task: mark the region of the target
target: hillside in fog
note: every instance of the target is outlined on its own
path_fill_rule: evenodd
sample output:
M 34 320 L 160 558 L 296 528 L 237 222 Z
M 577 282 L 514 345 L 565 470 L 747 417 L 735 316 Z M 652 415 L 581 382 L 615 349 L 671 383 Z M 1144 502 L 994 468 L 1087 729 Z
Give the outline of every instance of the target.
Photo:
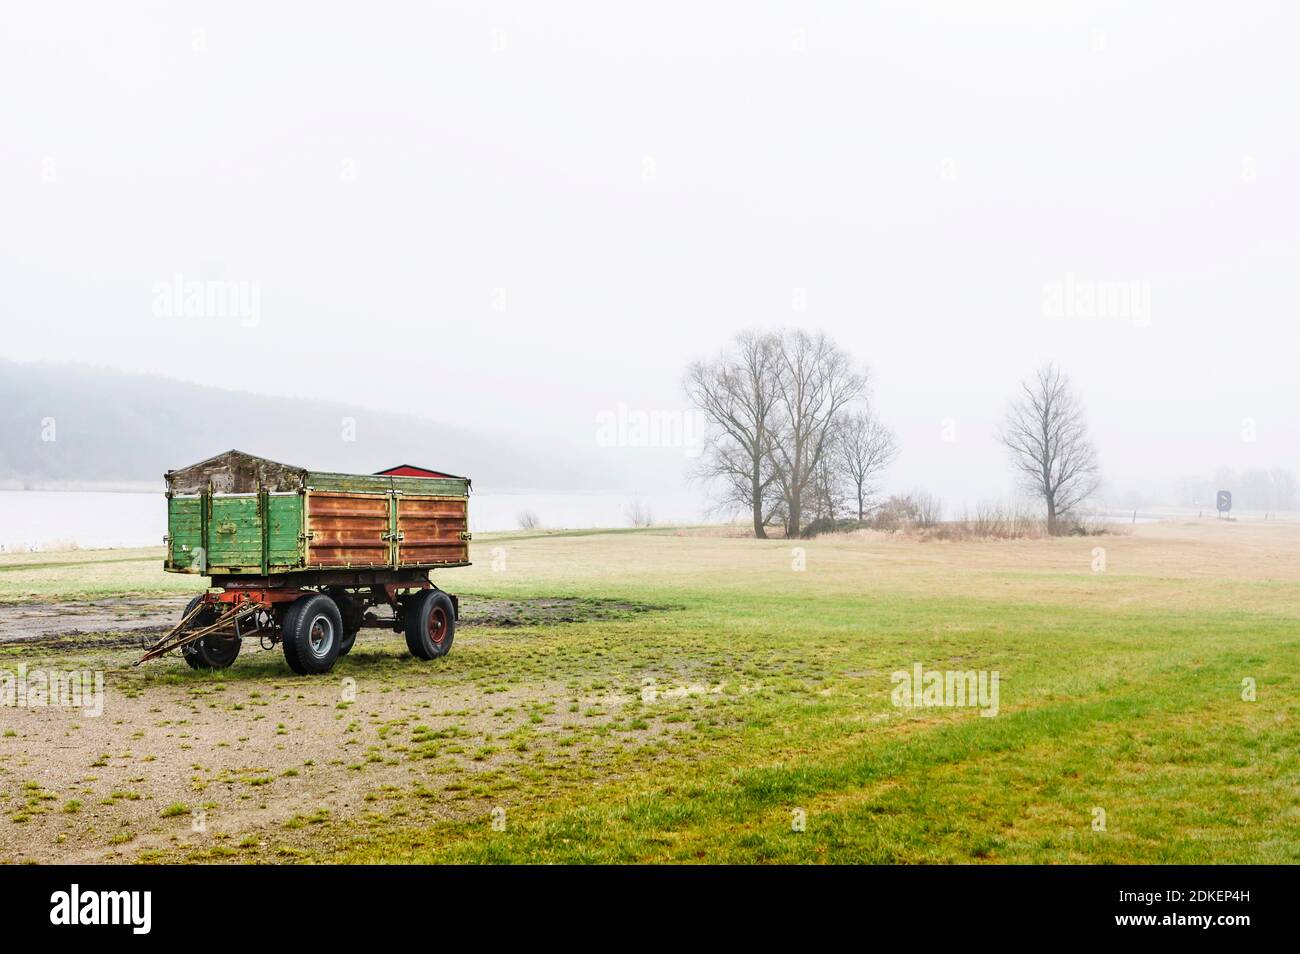
M 471 476 L 479 487 L 582 491 L 619 487 L 625 480 L 617 460 L 581 447 L 563 447 L 508 432 L 484 433 L 434 419 L 436 408 L 415 408 L 407 415 L 370 410 L 346 399 L 346 383 L 340 386 L 340 400 L 331 402 L 273 397 L 190 384 L 154 375 L 136 375 L 76 365 L 22 364 L 0 360 L 0 483 L 13 488 L 77 482 L 159 482 L 163 473 L 233 447 L 303 467 L 366 473 L 404 462 Z

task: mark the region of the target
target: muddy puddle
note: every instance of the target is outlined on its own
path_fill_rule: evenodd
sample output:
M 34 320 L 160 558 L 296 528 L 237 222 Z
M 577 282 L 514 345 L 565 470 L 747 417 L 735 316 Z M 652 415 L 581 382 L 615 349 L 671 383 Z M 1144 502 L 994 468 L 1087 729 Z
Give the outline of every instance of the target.
M 0 604 L 0 646 L 27 646 L 53 650 L 66 649 L 137 647 L 165 634 L 180 617 L 189 597 L 166 598 L 130 598 L 54 603 Z M 492 599 L 462 596 L 458 627 L 509 627 L 616 619 L 643 612 L 667 609 L 657 606 L 620 600 L 567 598 Z M 375 614 L 387 615 L 382 607 Z

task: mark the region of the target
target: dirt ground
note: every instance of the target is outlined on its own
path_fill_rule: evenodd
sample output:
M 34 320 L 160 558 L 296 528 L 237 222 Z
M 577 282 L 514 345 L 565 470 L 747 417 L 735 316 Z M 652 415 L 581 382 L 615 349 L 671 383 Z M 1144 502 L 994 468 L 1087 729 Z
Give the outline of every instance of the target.
M 96 637 L 95 642 L 102 647 L 139 645 L 142 638 L 152 635 L 161 636 L 176 622 L 187 602 L 187 597 L 146 599 L 140 598 L 106 599 L 78 602 L 0 604 L 0 643 L 19 642 L 69 648 L 87 643 L 89 637 Z
M 316 821 L 375 811 L 390 794 L 394 804 L 413 805 L 428 821 L 481 815 L 493 807 L 475 796 L 475 782 L 526 759 L 500 740 L 527 724 L 531 762 L 571 745 L 575 733 L 590 733 L 626 700 L 610 692 L 578 694 L 563 682 L 543 679 L 510 686 L 491 678 L 468 679 L 443 665 L 410 666 L 402 636 L 381 629 L 365 629 L 348 664 L 319 679 L 300 680 L 278 669 L 280 650 L 246 646 L 229 678 L 194 681 L 153 669 L 142 684 L 127 669 L 142 635 L 164 631 L 183 609 L 184 599 L 121 599 L 76 603 L 0 605 L 0 643 L 25 650 L 46 667 L 102 666 L 107 669 L 102 716 L 64 707 L 0 707 L 0 862 L 93 863 L 220 847 L 245 859 L 286 860 L 296 838 L 311 838 Z M 453 653 L 463 656 L 506 637 L 501 627 L 607 619 L 653 608 L 619 601 L 558 599 L 473 599 L 464 603 Z M 411 791 L 439 792 L 439 798 L 410 799 Z M 170 656 L 153 666 L 184 666 Z M 240 837 L 251 831 L 263 832 L 259 842 Z

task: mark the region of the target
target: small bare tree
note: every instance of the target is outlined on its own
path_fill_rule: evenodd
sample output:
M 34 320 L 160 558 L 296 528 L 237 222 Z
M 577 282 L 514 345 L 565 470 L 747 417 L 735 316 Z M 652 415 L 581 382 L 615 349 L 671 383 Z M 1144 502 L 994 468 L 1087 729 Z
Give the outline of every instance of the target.
M 628 520 L 633 527 L 644 528 L 653 526 L 654 520 L 652 510 L 646 502 L 638 498 L 628 504 L 626 512 Z
M 868 408 L 844 415 L 837 432 L 836 453 L 839 464 L 851 485 L 856 500 L 858 521 L 866 520 L 867 505 L 873 494 L 875 478 L 897 457 L 898 449 L 894 435 Z
M 1066 376 L 1056 365 L 1048 363 L 1021 384 L 1021 393 L 1009 408 L 1000 436 L 1027 490 L 1044 501 L 1047 511 L 1048 532 L 1055 534 L 1059 529 L 1058 519 L 1093 494 L 1099 484 L 1097 452 L 1088 437 L 1083 409 Z
M 773 489 L 774 474 L 770 454 L 776 400 L 777 348 L 774 336 L 749 330 L 736 337 L 733 350 L 712 360 L 693 363 L 686 372 L 685 389 L 690 399 L 715 429 L 705 447 L 697 474 L 717 485 L 724 506 L 743 508 L 751 513 L 755 536 L 763 539 L 774 508 Z

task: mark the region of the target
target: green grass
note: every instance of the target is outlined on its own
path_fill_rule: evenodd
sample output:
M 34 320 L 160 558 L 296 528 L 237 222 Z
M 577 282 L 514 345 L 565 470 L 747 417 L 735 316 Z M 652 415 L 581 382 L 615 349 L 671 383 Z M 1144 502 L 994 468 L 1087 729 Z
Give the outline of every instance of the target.
M 697 730 L 686 740 L 642 758 L 615 759 L 590 786 L 555 795 L 558 778 L 539 779 L 526 786 L 504 832 L 464 822 L 425 829 L 383 826 L 333 854 L 346 861 L 594 862 L 636 861 L 781 862 L 1280 862 L 1300 860 L 1295 797 L 1300 768 L 1299 646 L 1290 620 L 1103 613 L 1068 608 L 929 599 L 924 605 L 888 598 L 768 599 L 756 608 L 752 593 L 714 594 L 672 619 L 670 634 L 648 619 L 602 650 L 610 672 L 681 670 L 692 680 L 732 682 L 714 701 L 685 707 Z M 982 719 L 971 710 L 896 710 L 889 702 L 887 674 L 916 660 L 935 668 L 998 668 L 1003 676 L 1000 716 Z M 1269 686 L 1269 696 L 1248 704 L 1239 697 L 1244 673 Z M 1092 831 L 1093 808 L 1106 810 L 1106 832 Z M 736 692 L 736 679 L 763 687 L 754 693 Z M 804 832 L 791 830 L 795 810 L 807 818 Z
M 1109 542 L 1111 573 L 1091 574 L 1088 555 L 1096 541 L 1048 540 L 989 547 L 940 544 L 899 547 L 859 541 L 810 541 L 807 572 L 791 572 L 788 544 L 661 533 L 510 537 L 509 573 L 478 566 L 438 578 L 463 598 L 553 596 L 630 600 L 670 608 L 597 622 L 462 632 L 450 657 L 415 669 L 396 640 L 359 646 L 337 669 L 374 685 L 428 684 L 474 691 L 484 707 L 521 720 L 490 740 L 408 721 L 380 726 L 361 708 L 327 715 L 357 721 L 358 744 L 338 754 L 360 776 L 381 759 L 410 767 L 410 786 L 374 791 L 360 808 L 325 810 L 239 843 L 236 860 L 414 862 L 936 862 L 1260 863 L 1300 861 L 1300 589 L 1294 567 L 1269 566 L 1269 579 L 1238 562 L 1214 572 L 1215 545 L 1198 542 L 1189 570 L 1170 569 L 1163 543 L 1132 539 Z M 889 674 L 918 662 L 929 669 L 998 670 L 1000 713 L 984 719 L 974 709 L 894 707 Z M 192 685 L 203 705 L 229 705 L 210 693 L 252 681 L 269 685 L 271 707 L 292 706 L 292 681 L 278 656 L 268 652 L 218 674 L 194 673 L 170 661 L 122 675 L 133 693 L 161 686 Z M 123 589 L 155 593 L 156 576 L 121 562 Z M 177 849 L 171 860 L 228 858 L 222 851 Z M 526 703 L 496 703 L 503 689 L 531 693 Z M 243 784 L 272 786 L 271 776 L 252 772 Z M 1256 701 L 1241 698 L 1246 677 L 1256 680 Z
M 113 550 L 84 550 L 0 555 L 0 604 L 50 600 L 82 600 L 124 596 L 177 596 L 193 592 L 202 585 L 201 578 L 161 572 L 165 550 L 160 548 Z

